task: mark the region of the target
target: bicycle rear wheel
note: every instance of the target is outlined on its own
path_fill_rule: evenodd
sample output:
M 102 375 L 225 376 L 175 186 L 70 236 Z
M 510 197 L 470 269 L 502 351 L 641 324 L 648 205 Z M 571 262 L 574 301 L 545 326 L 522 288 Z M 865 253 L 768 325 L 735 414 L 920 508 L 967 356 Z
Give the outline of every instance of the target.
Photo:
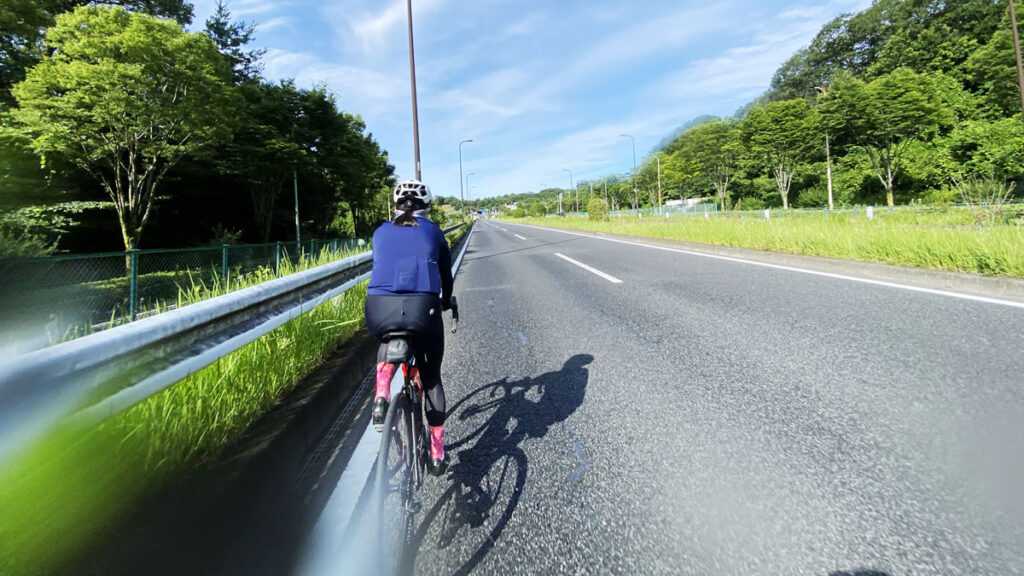
M 380 575 L 400 573 L 405 553 L 405 548 L 411 537 L 414 512 L 416 450 L 412 427 L 413 416 L 411 402 L 403 392 L 395 395 L 386 415 L 376 469 L 376 481 L 378 522 L 377 555 Z

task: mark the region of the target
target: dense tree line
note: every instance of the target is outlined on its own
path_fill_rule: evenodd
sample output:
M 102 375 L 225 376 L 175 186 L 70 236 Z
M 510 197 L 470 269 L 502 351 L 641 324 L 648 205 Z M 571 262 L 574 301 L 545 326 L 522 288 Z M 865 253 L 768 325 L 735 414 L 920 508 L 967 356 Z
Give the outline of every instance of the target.
M 662 198 L 709 198 L 724 208 L 821 207 L 828 205 L 828 175 L 831 170 L 834 204 L 946 203 L 959 200 L 958 182 L 979 178 L 1002 188 L 1020 180 L 1024 171 L 1024 137 L 1008 6 L 1006 0 L 878 0 L 869 8 L 857 14 L 843 14 L 825 25 L 814 39 L 778 69 L 767 92 L 729 118 L 699 117 L 657 146 L 638 171 L 636 201 L 629 174 L 615 176 L 609 187 L 611 208 L 656 205 L 660 163 Z M 519 201 L 551 203 L 551 193 Z M 580 191 L 589 197 L 589 183 L 583 182 Z
M 262 78 L 261 50 L 251 49 L 254 25 L 234 20 L 223 2 L 198 34 L 183 29 L 193 18 L 192 6 L 184 0 L 127 0 L 112 2 L 57 0 L 15 0 L 0 8 L 0 248 L 0 256 L 44 253 L 53 250 L 79 252 L 154 247 L 177 247 L 236 241 L 260 242 L 295 239 L 294 191 L 297 186 L 301 234 L 307 237 L 367 235 L 387 213 L 394 168 L 359 116 L 340 110 L 327 87 L 301 88 L 289 80 L 274 82 Z

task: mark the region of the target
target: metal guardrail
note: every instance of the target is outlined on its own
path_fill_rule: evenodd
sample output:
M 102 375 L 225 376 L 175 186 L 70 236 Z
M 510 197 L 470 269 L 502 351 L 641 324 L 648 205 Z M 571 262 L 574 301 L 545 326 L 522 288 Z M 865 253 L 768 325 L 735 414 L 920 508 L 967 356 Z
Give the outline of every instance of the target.
M 20 356 L 0 364 L 0 464 L 60 420 L 70 419 L 75 423 L 92 424 L 131 407 L 318 306 L 369 278 L 373 252 L 368 251 L 345 259 L 54 346 Z M 461 224 L 444 229 L 446 234 L 460 228 Z

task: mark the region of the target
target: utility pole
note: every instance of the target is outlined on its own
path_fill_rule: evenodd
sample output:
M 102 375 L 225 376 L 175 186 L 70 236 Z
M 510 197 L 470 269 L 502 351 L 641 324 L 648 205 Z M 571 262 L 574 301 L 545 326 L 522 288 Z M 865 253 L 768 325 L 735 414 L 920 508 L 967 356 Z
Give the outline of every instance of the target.
M 421 173 L 420 152 L 418 126 L 417 94 L 416 83 L 413 32 L 412 5 L 412 0 L 407 0 L 408 24 L 408 33 L 410 64 L 412 102 L 413 124 L 414 148 L 415 176 L 417 180 L 422 180 Z
M 638 190 L 636 182 L 636 166 L 635 143 L 635 139 L 632 135 L 626 134 L 622 134 L 619 136 L 630 138 L 632 143 L 633 165 L 633 181 L 634 201 L 634 205 L 637 215 L 639 215 L 639 209 Z
M 1022 121 L 1024 121 L 1024 64 L 1022 60 L 1019 35 L 1016 18 L 1015 4 L 1015 0 L 1010 0 L 1009 5 L 1013 38 L 1014 44 L 1018 76 L 1018 84 L 1022 106 Z
M 570 192 L 573 188 L 573 174 L 571 170 L 567 169 L 562 169 L 562 171 L 568 172 L 570 176 Z M 577 196 L 577 201 L 578 199 L 578 194 Z
M 829 135 L 827 131 L 825 135 L 826 147 L 827 171 L 828 199 L 829 211 L 834 211 L 833 190 L 833 186 L 831 166 Z
M 659 214 L 663 213 L 662 192 L 661 174 L 660 165 L 660 157 L 656 152 L 655 157 L 657 161 L 658 181 L 658 196 L 659 210 Z

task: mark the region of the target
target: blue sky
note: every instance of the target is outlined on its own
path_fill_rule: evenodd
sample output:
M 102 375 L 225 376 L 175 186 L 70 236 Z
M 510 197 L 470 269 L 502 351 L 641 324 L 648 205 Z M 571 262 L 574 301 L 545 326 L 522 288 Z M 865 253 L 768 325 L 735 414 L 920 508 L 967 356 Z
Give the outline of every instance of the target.
M 765 90 L 775 69 L 834 16 L 867 8 L 871 0 L 702 0 L 413 0 L 419 109 L 422 177 L 437 195 L 459 195 L 458 143 L 469 138 L 475 142 L 463 146 L 464 173 L 471 173 L 472 198 L 569 186 L 568 168 L 578 181 L 628 171 L 632 166 L 631 141 L 618 135 L 625 133 L 635 136 L 638 163 L 664 136 L 689 119 L 702 114 L 729 115 Z M 258 24 L 255 47 L 266 47 L 265 74 L 269 79 L 294 78 L 302 88 L 325 83 L 336 95 L 342 109 L 363 116 L 369 130 L 387 151 L 401 179 L 414 176 L 405 0 L 228 0 L 233 17 Z M 195 0 L 196 26 L 201 27 L 216 0 Z

